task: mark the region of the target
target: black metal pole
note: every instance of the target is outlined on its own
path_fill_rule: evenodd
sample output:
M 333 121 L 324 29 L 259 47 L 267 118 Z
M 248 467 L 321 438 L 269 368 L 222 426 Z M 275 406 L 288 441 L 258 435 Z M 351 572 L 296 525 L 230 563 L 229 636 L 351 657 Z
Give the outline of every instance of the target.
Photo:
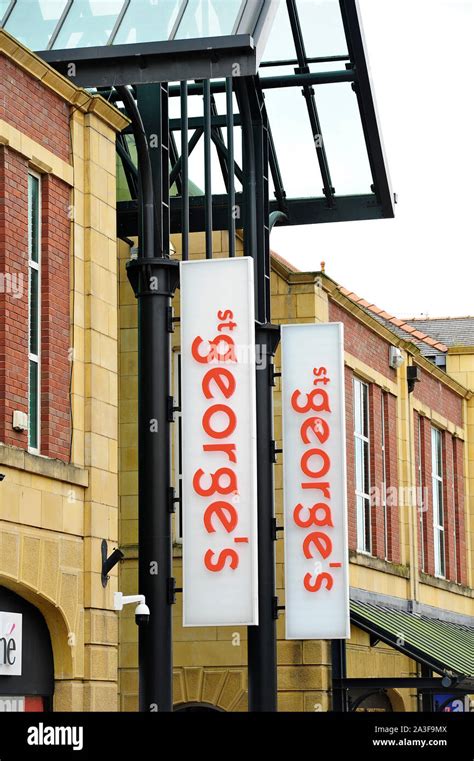
M 228 221 L 229 243 L 229 257 L 235 257 L 235 235 L 236 231 L 235 218 L 235 190 L 234 167 L 234 117 L 233 94 L 233 87 L 232 78 L 226 79 L 226 106 L 227 128 L 228 166 Z
M 273 465 L 274 461 L 273 433 L 272 362 L 279 339 L 279 330 L 277 326 L 267 325 L 257 326 L 255 334 L 261 368 L 256 371 L 257 414 L 258 520 L 258 544 L 259 558 L 258 571 L 259 593 L 259 625 L 248 627 L 249 712 L 277 712 L 277 660 L 276 637 L 277 601 L 275 594 L 275 546 Z
M 144 594 L 150 610 L 149 625 L 139 627 L 139 711 L 172 711 L 172 577 L 170 483 L 170 304 L 178 279 L 177 262 L 166 257 L 169 236 L 167 223 L 163 216 L 164 201 L 156 209 L 156 196 L 161 200 L 163 186 L 155 193 L 152 163 L 147 136 L 140 113 L 128 89 L 120 87 L 119 92 L 132 122 L 136 141 L 142 193 L 143 229 L 139 257 L 127 264 L 127 273 L 138 301 L 138 374 L 139 384 L 138 417 L 139 481 L 138 491 L 139 539 L 139 593 Z M 162 123 L 158 127 L 158 146 L 162 145 Z
M 263 106 L 258 98 L 254 80 L 243 78 L 234 82 L 242 120 L 244 187 L 244 254 L 255 259 L 256 344 L 259 362 L 256 373 L 257 421 L 257 448 L 258 554 L 259 612 L 259 625 L 248 627 L 249 712 L 273 712 L 277 710 L 277 663 L 276 638 L 277 599 L 275 595 L 275 541 L 273 468 L 274 464 L 273 411 L 272 387 L 273 383 L 272 360 L 279 341 L 279 328 L 270 324 L 270 303 L 268 291 L 267 274 L 269 270 L 268 203 L 268 149 L 264 144 Z
M 344 639 L 331 640 L 332 672 L 332 710 L 336 712 L 348 712 L 348 693 L 346 688 L 341 686 L 341 681 L 347 678 L 346 652 L 346 643 Z
M 421 712 L 434 712 L 434 698 L 433 693 L 425 691 L 420 691 L 421 695 Z M 428 679 L 432 678 L 432 671 L 429 667 L 424 664 L 421 664 L 421 676 Z
M 204 114 L 204 164 L 205 186 L 205 228 L 206 250 L 206 259 L 212 259 L 213 253 L 213 234 L 212 215 L 213 211 L 212 196 L 211 146 L 211 93 L 210 80 L 204 80 L 203 84 Z

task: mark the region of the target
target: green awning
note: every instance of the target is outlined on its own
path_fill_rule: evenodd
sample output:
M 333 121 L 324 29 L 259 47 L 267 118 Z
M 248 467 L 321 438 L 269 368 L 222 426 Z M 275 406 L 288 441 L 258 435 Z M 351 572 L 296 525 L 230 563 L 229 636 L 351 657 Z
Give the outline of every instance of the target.
M 474 678 L 474 626 L 470 626 L 441 620 L 407 612 L 383 605 L 356 601 L 351 601 L 351 620 L 353 624 L 369 633 L 375 638 L 388 644 L 418 662 L 426 665 L 438 674 L 470 679 Z

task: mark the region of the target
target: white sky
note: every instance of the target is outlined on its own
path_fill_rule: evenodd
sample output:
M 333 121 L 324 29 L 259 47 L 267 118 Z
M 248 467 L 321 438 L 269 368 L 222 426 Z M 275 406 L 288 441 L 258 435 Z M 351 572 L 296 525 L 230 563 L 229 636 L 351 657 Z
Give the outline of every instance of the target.
M 474 315 L 474 118 L 472 74 L 472 53 L 474 38 L 474 0 L 360 0 L 372 76 L 393 190 L 398 194 L 396 219 L 273 229 L 271 247 L 303 270 L 318 270 L 323 259 L 326 263 L 326 273 L 340 283 L 397 316 L 446 316 Z M 284 148 L 291 154 L 290 130 L 287 146 L 278 145 L 279 154 Z M 295 161 L 293 182 L 301 170 Z

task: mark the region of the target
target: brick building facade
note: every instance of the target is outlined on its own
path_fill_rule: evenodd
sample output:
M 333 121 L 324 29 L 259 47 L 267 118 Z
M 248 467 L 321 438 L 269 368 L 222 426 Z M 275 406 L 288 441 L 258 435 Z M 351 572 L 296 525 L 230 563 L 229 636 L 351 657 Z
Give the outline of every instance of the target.
M 105 589 L 101 580 L 101 541 L 118 541 L 116 225 L 115 212 L 115 136 L 128 122 L 114 107 L 65 80 L 2 30 L 0 34 L 0 474 L 0 611 L 3 617 L 23 616 L 23 662 L 21 676 L 0 675 L 0 710 L 11 710 L 13 704 L 21 710 L 110 710 L 117 706 L 117 619 L 112 607 L 117 571 Z

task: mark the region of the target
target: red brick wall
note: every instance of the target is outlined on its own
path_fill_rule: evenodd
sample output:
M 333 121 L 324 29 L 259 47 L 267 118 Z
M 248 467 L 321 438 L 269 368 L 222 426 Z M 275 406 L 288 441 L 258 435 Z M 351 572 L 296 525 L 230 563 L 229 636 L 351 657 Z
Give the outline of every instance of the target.
M 333 301 L 329 299 L 329 322 L 342 322 L 344 326 L 344 336 L 345 348 L 348 352 L 388 378 L 396 382 L 396 371 L 389 367 L 389 350 L 390 344 L 375 333 L 349 313 Z
M 41 248 L 41 408 L 40 451 L 42 455 L 68 461 L 70 441 L 70 401 L 69 397 L 70 367 L 69 357 L 70 335 L 69 285 L 70 223 L 68 216 L 70 194 L 69 187 L 53 176 L 43 175 L 41 179 Z M 0 150 L 0 275 L 15 273 L 23 277 L 23 296 L 15 299 L 13 293 L 0 293 L 0 442 L 27 449 L 28 441 L 27 432 L 16 433 L 12 427 L 12 410 L 28 411 L 28 164 L 26 158 L 3 146 Z M 0 55 L 0 117 L 63 159 L 68 161 L 70 148 L 69 120 L 70 106 L 5 58 Z
M 27 236 L 28 214 L 28 170 L 26 160 L 6 147 L 0 147 L 0 273 L 5 279 L 10 275 L 16 276 L 17 287 L 14 291 L 8 287 L 0 288 L 0 441 L 6 444 L 22 447 L 27 447 L 27 432 L 16 433 L 12 427 L 12 416 L 14 409 L 28 413 L 28 240 Z M 15 293 L 21 294 L 21 298 L 15 298 Z
M 41 454 L 65 460 L 69 460 L 70 444 L 70 407 L 69 390 L 71 366 L 69 355 L 70 339 L 69 308 L 69 247 L 70 221 L 67 214 L 70 201 L 70 192 L 68 186 L 53 176 L 45 176 L 42 182 L 42 312 L 41 328 L 42 348 L 41 377 L 42 384 L 41 401 Z
M 59 96 L 46 88 L 4 56 L 0 54 L 0 118 L 8 123 L 39 143 L 64 160 L 69 160 L 70 150 L 70 139 L 69 122 L 70 106 Z
M 443 383 L 420 368 L 421 380 L 415 384 L 414 397 L 432 409 L 452 422 L 459 426 L 463 426 L 462 409 L 462 398 L 446 386 Z

